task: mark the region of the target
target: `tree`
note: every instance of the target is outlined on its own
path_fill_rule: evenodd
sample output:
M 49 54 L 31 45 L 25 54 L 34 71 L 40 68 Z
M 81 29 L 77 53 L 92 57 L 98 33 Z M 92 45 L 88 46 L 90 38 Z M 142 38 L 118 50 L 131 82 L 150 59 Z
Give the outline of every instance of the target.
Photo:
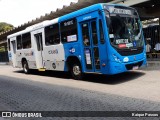
M 12 25 L 4 22 L 0 22 L 0 33 L 3 32 L 10 30 L 15 26 Z

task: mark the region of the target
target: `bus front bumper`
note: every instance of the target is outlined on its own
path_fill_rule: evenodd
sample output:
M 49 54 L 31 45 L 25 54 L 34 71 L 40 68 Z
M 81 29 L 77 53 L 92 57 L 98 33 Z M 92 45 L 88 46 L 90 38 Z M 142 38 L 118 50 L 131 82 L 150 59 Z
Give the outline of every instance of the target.
M 139 68 L 140 67 L 148 65 L 147 64 L 146 59 L 143 59 L 141 60 L 128 63 L 123 63 L 113 62 L 113 61 L 109 63 L 109 67 L 108 74 L 110 74 L 111 75 L 120 73 L 125 72 L 130 70 L 134 70 Z

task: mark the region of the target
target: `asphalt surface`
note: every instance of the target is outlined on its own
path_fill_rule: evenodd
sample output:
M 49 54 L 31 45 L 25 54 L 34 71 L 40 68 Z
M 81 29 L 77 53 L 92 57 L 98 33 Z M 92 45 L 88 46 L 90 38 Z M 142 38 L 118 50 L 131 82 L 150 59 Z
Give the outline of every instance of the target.
M 104 93 L 88 90 L 76 88 L 62 86 L 44 83 L 33 81 L 28 80 L 29 76 L 28 75 L 28 79 L 22 79 L 4 76 L 0 75 L 0 111 L 160 111 L 160 102 L 156 102 L 147 100 L 133 98 L 110 94 Z M 148 120 L 153 119 L 157 120 L 160 118 L 118 118 L 120 117 L 114 118 L 109 118 L 97 117 L 89 118 L 91 117 L 78 118 L 74 117 L 70 118 L 66 118 L 60 117 L 58 118 L 38 118 L 38 120 L 46 119 L 52 120 L 53 119 L 59 120 L 63 119 L 72 120 L 77 120 L 81 119 L 86 120 L 90 119 L 91 120 L 103 120 L 114 119 L 118 120 L 125 119 L 135 119 L 133 120 L 142 119 L 146 119 Z M 12 120 L 12 119 L 17 120 L 24 120 L 22 119 L 31 120 L 37 120 L 36 118 L 9 118 Z

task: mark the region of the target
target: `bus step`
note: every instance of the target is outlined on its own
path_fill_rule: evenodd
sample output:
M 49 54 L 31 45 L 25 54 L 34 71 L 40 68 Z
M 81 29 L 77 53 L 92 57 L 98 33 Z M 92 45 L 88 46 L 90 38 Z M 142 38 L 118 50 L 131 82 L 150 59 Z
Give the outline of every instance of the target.
M 46 71 L 46 69 L 44 68 L 39 68 L 38 71 Z

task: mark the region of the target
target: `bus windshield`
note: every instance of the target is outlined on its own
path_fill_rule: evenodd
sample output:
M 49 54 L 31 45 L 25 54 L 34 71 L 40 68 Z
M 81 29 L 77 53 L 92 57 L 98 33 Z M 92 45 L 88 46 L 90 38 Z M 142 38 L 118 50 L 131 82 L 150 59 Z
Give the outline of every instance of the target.
M 140 28 L 140 22 L 138 17 L 134 15 L 134 16 L 125 15 L 117 14 L 110 14 L 109 20 L 110 18 L 109 29 L 109 33 L 110 41 L 113 47 L 116 47 L 118 49 L 136 49 L 143 46 L 144 43 L 142 37 L 142 32 Z

